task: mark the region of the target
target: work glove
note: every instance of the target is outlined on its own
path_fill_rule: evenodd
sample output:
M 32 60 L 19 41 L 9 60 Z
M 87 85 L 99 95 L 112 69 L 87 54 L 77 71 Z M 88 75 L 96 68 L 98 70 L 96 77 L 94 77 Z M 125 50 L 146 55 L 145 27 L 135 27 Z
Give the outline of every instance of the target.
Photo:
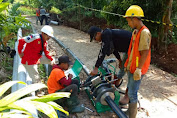
M 138 80 L 142 79 L 141 78 L 141 73 L 142 75 L 141 70 L 142 69 L 136 68 L 135 73 L 134 71 L 133 77 L 135 81 Z

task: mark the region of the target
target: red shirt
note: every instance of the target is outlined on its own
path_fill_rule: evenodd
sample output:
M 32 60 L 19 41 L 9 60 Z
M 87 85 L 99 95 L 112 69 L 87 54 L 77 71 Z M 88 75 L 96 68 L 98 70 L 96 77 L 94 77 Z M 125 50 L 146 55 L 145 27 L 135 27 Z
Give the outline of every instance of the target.
M 25 41 L 23 37 L 23 39 L 19 39 L 18 47 L 18 51 L 19 55 L 21 53 L 23 48 L 24 48 L 24 44 L 26 44 L 26 46 L 23 52 L 24 53 L 24 57 L 23 55 L 21 62 L 22 64 L 26 64 L 27 63 L 29 65 L 39 64 L 40 63 L 39 60 L 42 56 L 41 57 L 40 51 L 42 50 L 41 39 L 39 37 L 36 39 L 33 38 L 35 37 L 29 36 L 28 36 L 29 40 L 28 38 L 29 42 L 31 40 L 33 41 L 28 43 L 26 42 Z M 51 56 L 49 55 L 49 51 L 47 51 L 46 46 L 47 46 L 47 42 L 45 41 L 43 42 L 44 46 L 44 52 L 47 58 L 51 60 L 51 61 L 53 60 Z M 30 39 L 29 37 L 30 37 L 32 38 Z

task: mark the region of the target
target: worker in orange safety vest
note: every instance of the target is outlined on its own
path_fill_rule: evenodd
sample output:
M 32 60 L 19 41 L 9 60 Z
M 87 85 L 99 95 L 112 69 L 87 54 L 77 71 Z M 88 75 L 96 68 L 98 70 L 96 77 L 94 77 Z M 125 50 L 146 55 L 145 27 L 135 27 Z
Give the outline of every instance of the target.
M 36 8 L 36 25 L 38 25 L 38 21 L 40 21 L 40 6 L 37 10 Z
M 128 57 L 124 65 L 126 69 L 128 76 L 128 82 L 127 86 L 128 90 L 129 104 L 128 112 L 129 118 L 136 118 L 137 110 L 138 95 L 137 95 L 141 81 L 143 77 L 146 73 L 148 70 L 150 64 L 151 58 L 151 47 L 150 49 L 151 41 L 151 34 L 149 30 L 143 23 L 141 19 L 141 17 L 144 17 L 144 13 L 142 9 L 142 8 L 137 5 L 131 5 L 127 10 L 124 17 L 127 21 L 129 26 L 133 29 L 134 29 L 130 43 L 128 51 Z

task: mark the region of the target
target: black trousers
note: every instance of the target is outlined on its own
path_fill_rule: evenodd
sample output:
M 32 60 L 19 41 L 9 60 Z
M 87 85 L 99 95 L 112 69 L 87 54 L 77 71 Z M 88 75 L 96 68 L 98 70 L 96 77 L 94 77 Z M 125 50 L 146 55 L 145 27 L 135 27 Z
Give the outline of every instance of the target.
M 77 96 L 78 95 L 78 91 L 79 81 L 77 79 L 73 79 L 71 83 L 72 84 L 60 90 L 56 91 L 57 92 L 70 92 L 72 89 L 71 96 Z M 61 105 L 62 107 L 64 104 L 64 100 L 65 102 L 67 98 L 62 98 L 54 101 L 56 102 L 56 103 Z
M 77 79 L 73 79 L 71 83 L 71 85 L 67 86 L 64 88 L 60 90 L 59 90 L 55 92 L 70 92 L 72 90 L 71 96 L 77 96 L 78 92 L 79 81 Z
M 42 15 L 41 18 L 41 22 L 40 20 L 41 24 L 42 25 L 43 25 L 43 21 L 45 18 L 45 25 L 48 25 L 47 19 L 46 15 Z

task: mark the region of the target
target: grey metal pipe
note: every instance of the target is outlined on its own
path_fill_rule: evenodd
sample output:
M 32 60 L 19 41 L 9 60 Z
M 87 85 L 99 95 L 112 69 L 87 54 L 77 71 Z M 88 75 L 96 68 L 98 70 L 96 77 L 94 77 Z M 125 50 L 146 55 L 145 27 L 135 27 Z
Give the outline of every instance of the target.
M 54 37 L 53 36 L 53 40 L 58 43 L 61 48 L 62 46 L 62 48 L 67 54 L 71 56 L 75 59 L 76 59 L 80 62 L 83 67 L 84 72 L 87 74 L 88 77 L 90 75 L 90 71 L 89 70 L 80 60 L 71 50 L 67 47 L 59 40 Z
M 12 80 L 15 81 L 17 80 L 20 81 L 26 82 L 26 72 L 23 66 L 22 66 L 20 57 L 19 57 L 18 53 L 14 56 L 13 71 L 13 76 Z M 12 92 L 14 92 L 21 88 L 25 86 L 26 85 L 19 84 L 15 84 L 17 85 L 12 86 Z M 17 39 L 21 39 L 19 38 L 22 37 L 22 32 L 21 28 L 18 30 Z M 15 48 L 16 52 L 18 52 L 17 49 L 18 42 L 15 43 Z
M 34 27 L 32 27 L 34 26 L 30 24 L 30 25 L 32 28 L 33 33 L 36 33 L 36 31 Z
M 18 66 L 17 53 L 14 57 L 13 62 L 13 71 L 12 80 L 15 81 L 17 80 L 17 76 L 18 72 L 17 74 L 18 70 Z M 13 91 L 11 92 L 15 92 L 17 89 L 17 84 L 13 85 L 11 90 Z M 15 51 L 17 48 L 17 42 L 15 42 Z

